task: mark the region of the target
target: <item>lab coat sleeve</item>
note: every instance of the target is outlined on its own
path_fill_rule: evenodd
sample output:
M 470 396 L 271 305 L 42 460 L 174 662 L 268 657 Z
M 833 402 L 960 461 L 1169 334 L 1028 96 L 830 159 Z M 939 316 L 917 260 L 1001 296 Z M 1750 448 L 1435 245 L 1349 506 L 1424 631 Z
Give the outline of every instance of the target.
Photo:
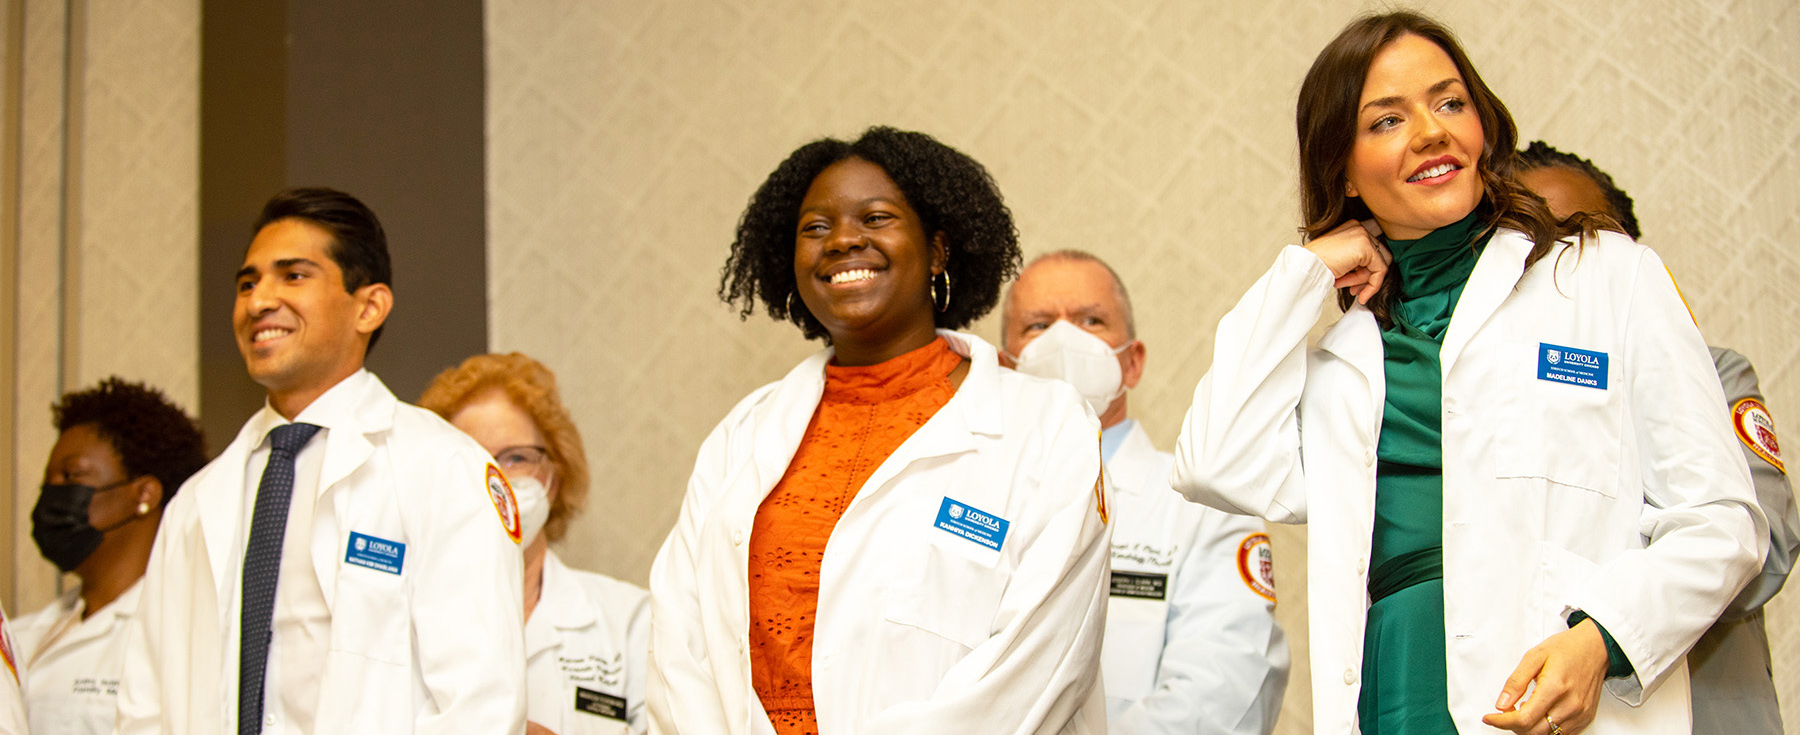
M 1761 570 L 1726 609 L 1723 619 L 1734 621 L 1758 610 L 1781 590 L 1792 569 L 1796 554 L 1800 549 L 1800 516 L 1797 512 L 1790 483 L 1784 472 L 1740 441 L 1740 448 L 1750 468 L 1757 500 L 1769 523 L 1770 545 Z M 1734 351 L 1725 349 L 1715 351 L 1715 361 L 1727 398 L 1728 408 L 1747 398 L 1763 401 L 1756 372 L 1748 360 Z
M 1110 562 L 1110 528 L 1099 511 L 1101 463 L 1097 444 L 1098 424 L 1089 412 L 1080 411 L 1071 391 L 1068 417 L 1048 435 L 1037 487 L 1016 488 L 1034 497 L 1033 509 L 1049 515 L 1037 536 L 1029 541 L 1001 596 L 993 634 L 948 669 L 928 700 L 901 703 L 877 714 L 858 731 L 866 735 L 909 735 L 917 733 L 1052 734 L 1104 728 L 1104 699 L 1097 694 Z
M 163 619 L 170 599 L 185 600 L 186 596 L 168 589 L 173 580 L 181 577 L 169 571 L 170 557 L 165 547 L 171 526 L 179 525 L 179 521 L 166 517 L 156 535 L 143 579 L 138 611 L 126 619 L 125 644 L 117 703 L 115 735 L 157 735 L 164 731 L 162 685 L 158 664 L 163 661 L 162 646 Z M 170 505 L 187 502 L 178 496 Z
M 650 733 L 724 733 L 733 731 L 722 706 L 707 647 L 699 596 L 702 592 L 697 579 L 696 547 L 706 515 L 724 484 L 728 468 L 729 427 L 736 424 L 743 408 L 742 404 L 709 435 L 699 451 L 677 522 L 654 560 L 650 581 L 652 614 L 646 698 Z
M 413 566 L 411 612 L 417 657 L 424 686 L 437 711 L 416 721 L 417 733 L 523 733 L 526 709 L 521 550 L 502 526 L 486 486 L 487 457 L 466 448 L 430 469 L 429 502 L 415 509 L 423 522 L 408 530 L 417 545 L 405 561 Z
M 1172 486 L 1190 500 L 1231 513 L 1256 516 L 1282 523 L 1303 523 L 1306 519 L 1304 475 L 1301 462 L 1298 408 L 1307 373 L 1307 337 L 1335 280 L 1323 262 L 1302 247 L 1289 245 L 1217 326 L 1212 366 L 1199 383 L 1178 439 Z
M 1167 631 L 1153 690 L 1109 724 L 1110 735 L 1266 735 L 1272 731 L 1287 684 L 1290 656 L 1283 632 L 1273 617 L 1273 602 L 1253 591 L 1241 577 L 1236 551 L 1247 537 L 1264 531 L 1261 523 L 1251 518 L 1210 511 L 1189 545 L 1189 554 L 1171 585 Z
M 1567 611 L 1584 610 L 1607 629 L 1630 659 L 1636 675 L 1607 681 L 1607 690 L 1634 707 L 1655 690 L 1761 564 L 1769 540 L 1766 519 L 1754 500 L 1748 471 L 1723 410 L 1724 395 L 1706 347 L 1667 270 L 1653 252 L 1644 249 L 1637 260 L 1635 281 L 1630 290 L 1623 344 L 1625 374 L 1613 378 L 1628 394 L 1633 418 L 1622 439 L 1637 444 L 1644 486 L 1639 528 L 1646 547 L 1620 553 L 1602 563 L 1572 595 Z

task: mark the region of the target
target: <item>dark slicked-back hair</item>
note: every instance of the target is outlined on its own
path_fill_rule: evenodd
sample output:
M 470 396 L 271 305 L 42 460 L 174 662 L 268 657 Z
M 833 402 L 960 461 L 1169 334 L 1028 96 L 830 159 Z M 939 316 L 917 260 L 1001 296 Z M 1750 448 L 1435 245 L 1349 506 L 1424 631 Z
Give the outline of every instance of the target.
M 120 457 L 127 476 L 154 475 L 162 485 L 162 504 L 166 505 L 183 483 L 207 463 L 202 429 L 197 423 L 156 389 L 114 376 L 107 378 L 91 389 L 65 394 L 52 408 L 53 422 L 59 431 L 66 431 L 77 426 L 92 425 L 100 437 L 109 443 Z
M 1518 181 L 1515 166 L 1517 128 L 1504 104 L 1482 80 L 1454 35 L 1442 24 L 1411 10 L 1366 15 L 1351 22 L 1319 54 L 1303 81 L 1296 110 L 1302 209 L 1302 233 L 1309 239 L 1323 235 L 1348 219 L 1368 220 L 1374 216 L 1361 200 L 1346 195 L 1347 171 L 1359 127 L 1358 114 L 1364 83 L 1375 57 L 1389 44 L 1407 34 L 1424 38 L 1442 49 L 1456 66 L 1483 127 L 1484 145 L 1476 165 L 1483 185 L 1483 200 L 1477 205 L 1487 228 L 1506 227 L 1523 232 L 1535 243 L 1523 265 L 1528 269 L 1545 255 L 1559 238 L 1580 232 L 1591 234 L 1599 223 L 1586 217 L 1559 223 L 1542 201 Z M 1399 290 L 1397 271 L 1390 270 L 1384 284 L 1368 305 L 1383 325 L 1389 324 L 1389 307 Z M 1347 289 L 1339 289 L 1339 305 L 1347 310 L 1355 299 Z
M 252 231 L 253 235 L 274 222 L 290 219 L 303 221 L 325 230 L 333 238 L 329 254 L 342 272 L 345 290 L 352 293 L 369 284 L 392 284 L 392 271 L 385 233 L 375 213 L 355 197 L 339 190 L 320 188 L 291 188 L 278 193 L 266 203 Z M 386 325 L 371 333 L 368 350 L 372 350 Z
M 1541 140 L 1532 142 L 1527 149 L 1519 153 L 1517 160 L 1520 172 L 1552 167 L 1566 168 L 1592 180 L 1601 191 L 1611 212 L 1604 213 L 1612 216 L 1627 234 L 1635 240 L 1642 237 L 1634 211 L 1633 201 L 1629 195 L 1616 185 L 1612 177 L 1587 159 L 1554 148 Z
M 948 257 L 946 267 L 951 291 L 947 310 L 934 313 L 937 328 L 961 329 L 987 313 L 997 303 L 1002 285 L 1016 274 L 1022 258 L 1012 217 L 988 171 L 975 160 L 925 134 L 873 126 L 854 142 L 825 138 L 802 146 L 781 163 L 753 195 L 738 224 L 736 238 L 721 276 L 720 299 L 739 308 L 740 319 L 749 317 L 760 303 L 769 317 L 798 324 L 808 339 L 831 339 L 826 329 L 798 297 L 793 266 L 801 204 L 814 179 L 830 165 L 853 157 L 881 167 L 920 218 L 926 239 L 941 233 Z

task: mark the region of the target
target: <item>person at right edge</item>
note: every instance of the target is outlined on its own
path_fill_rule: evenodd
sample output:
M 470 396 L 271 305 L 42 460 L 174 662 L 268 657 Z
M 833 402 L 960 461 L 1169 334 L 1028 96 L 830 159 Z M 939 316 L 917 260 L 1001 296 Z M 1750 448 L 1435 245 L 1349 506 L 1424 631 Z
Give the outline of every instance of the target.
M 1774 735 L 1783 732 L 1775 687 L 1763 606 L 1782 589 L 1800 549 L 1800 521 L 1779 449 L 1772 414 L 1764 403 L 1755 369 L 1747 359 L 1732 349 L 1714 346 L 1710 350 L 1726 396 L 1733 425 L 1752 473 L 1757 499 L 1769 522 L 1770 546 L 1762 568 L 1688 654 L 1695 735 Z M 1542 198 L 1556 217 L 1565 219 L 1577 212 L 1595 212 L 1613 217 L 1634 240 L 1641 237 L 1631 197 L 1616 185 L 1611 176 L 1584 159 L 1535 140 L 1519 157 L 1520 180 Z
M 1477 733 L 1686 735 L 1690 727 L 1685 653 L 1761 565 L 1768 529 L 1721 405 L 1725 398 L 1701 337 L 1661 259 L 1593 215 L 1560 221 L 1516 179 L 1514 123 L 1446 27 L 1404 10 L 1355 19 L 1319 54 L 1300 88 L 1297 116 L 1305 245 L 1287 247 L 1217 327 L 1212 367 L 1200 382 L 1179 438 L 1173 485 L 1191 500 L 1280 522 L 1309 522 L 1308 585 L 1315 730 L 1320 733 Z M 1308 351 L 1308 336 L 1333 290 L 1346 314 Z

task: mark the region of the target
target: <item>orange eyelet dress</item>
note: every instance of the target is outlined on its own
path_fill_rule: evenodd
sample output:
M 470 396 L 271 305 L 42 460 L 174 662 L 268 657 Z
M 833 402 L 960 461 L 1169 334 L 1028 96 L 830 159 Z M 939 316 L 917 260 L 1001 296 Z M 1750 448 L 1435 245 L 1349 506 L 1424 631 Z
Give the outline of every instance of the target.
M 753 687 L 777 732 L 783 735 L 817 735 L 811 668 L 822 556 L 834 527 L 861 487 L 897 448 L 955 395 L 948 376 L 962 361 L 941 336 L 928 345 L 874 366 L 850 367 L 827 365 L 823 396 L 785 474 L 760 505 L 753 524 L 748 557 L 749 649 Z

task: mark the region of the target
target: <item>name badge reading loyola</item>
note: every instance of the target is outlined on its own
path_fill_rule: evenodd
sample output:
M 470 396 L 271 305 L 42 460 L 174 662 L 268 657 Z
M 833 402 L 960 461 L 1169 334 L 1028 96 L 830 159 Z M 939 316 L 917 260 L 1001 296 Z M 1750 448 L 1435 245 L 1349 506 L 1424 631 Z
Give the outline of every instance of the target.
M 391 541 L 355 532 L 351 532 L 344 562 L 396 575 L 402 572 L 406 547 L 404 543 Z
M 1544 343 L 1539 344 L 1538 379 L 1543 380 L 1606 390 L 1608 377 L 1608 355 L 1603 352 L 1583 350 Z
M 940 529 L 993 550 L 1000 550 L 1011 522 L 945 496 L 934 526 Z
M 627 719 L 627 702 L 624 698 L 576 686 L 575 710 L 589 714 L 623 721 Z

